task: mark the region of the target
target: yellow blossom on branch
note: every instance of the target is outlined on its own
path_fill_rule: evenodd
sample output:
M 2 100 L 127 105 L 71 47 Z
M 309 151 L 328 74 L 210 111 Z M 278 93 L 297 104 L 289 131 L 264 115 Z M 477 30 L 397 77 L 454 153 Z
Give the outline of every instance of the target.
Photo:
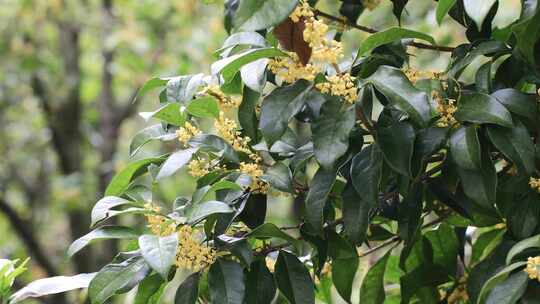
M 158 214 L 161 210 L 160 207 L 153 204 L 147 203 L 149 204 L 145 204 L 145 208 L 155 213 L 151 214 L 146 214 L 145 216 L 148 223 L 147 227 L 148 227 L 153 234 L 160 236 L 166 236 L 171 234 L 176 231 L 176 223 L 172 220 L 169 219 L 162 215 Z
M 529 185 L 530 187 L 538 192 L 540 192 L 540 178 L 538 178 L 530 177 L 529 181 Z
M 540 256 L 535 256 L 537 257 L 529 257 L 527 263 L 526 267 L 524 270 L 528 275 L 531 280 L 535 280 L 534 279 L 538 280 L 539 283 L 540 281 Z
M 457 111 L 456 100 L 454 99 L 444 99 L 441 94 L 437 91 L 432 91 L 432 98 L 436 101 L 437 105 L 437 111 L 440 115 L 440 119 L 436 122 L 438 127 L 448 127 L 452 126 L 457 122 L 454 115 Z
M 428 71 L 423 71 L 410 68 L 408 68 L 403 71 L 411 83 L 416 84 L 417 81 L 421 79 L 443 79 L 442 75 L 444 75 L 440 72 Z
M 299 22 L 302 17 L 309 18 L 314 16 L 314 14 L 309 4 L 304 1 L 301 1 L 301 2 L 289 16 L 293 22 Z
M 300 61 L 297 54 L 293 53 L 288 53 L 290 57 L 285 57 L 275 58 L 269 61 L 268 67 L 274 74 L 287 83 L 293 83 L 300 79 L 304 79 L 310 81 L 314 81 L 315 77 L 320 71 L 320 69 L 312 64 L 308 64 L 304 66 Z
M 209 85 L 203 92 L 215 98 L 218 102 L 221 108 L 226 109 L 231 108 L 235 108 L 239 106 L 241 102 L 241 99 L 239 98 L 227 96 L 220 88 L 219 86 L 215 85 Z
M 215 262 L 216 258 L 216 251 L 211 247 L 201 244 L 195 234 L 194 230 L 189 225 L 183 225 L 178 232 L 178 236 L 179 244 L 175 263 L 178 268 L 188 269 L 194 272 L 202 270 Z
M 219 114 L 219 118 L 215 121 L 214 126 L 219 136 L 229 143 L 235 150 L 247 153 L 251 153 L 248 143 L 252 140 L 248 137 L 243 137 L 238 129 L 237 123 L 233 120 L 225 117 L 225 113 L 221 112 Z
M 250 186 L 251 190 L 255 193 L 267 193 L 269 187 L 267 183 L 261 180 L 261 177 L 264 173 L 262 166 L 258 163 L 249 163 L 241 162 L 239 169 L 240 172 L 250 176 L 252 181 Z
M 354 82 L 356 78 L 351 76 L 349 73 L 339 75 L 335 75 L 327 77 L 327 82 L 323 82 L 316 85 L 316 88 L 320 90 L 323 93 L 342 97 L 351 104 L 357 101 L 358 95 L 357 89 Z
M 181 143 L 185 144 L 193 137 L 198 135 L 202 133 L 198 128 L 194 126 L 189 122 L 185 122 L 184 126 L 179 128 L 176 132 L 176 134 L 178 138 Z

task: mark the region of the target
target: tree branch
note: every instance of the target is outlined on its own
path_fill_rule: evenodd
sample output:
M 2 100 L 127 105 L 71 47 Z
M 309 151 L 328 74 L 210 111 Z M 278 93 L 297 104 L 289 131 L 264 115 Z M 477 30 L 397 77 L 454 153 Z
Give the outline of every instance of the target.
M 336 22 L 338 22 L 359 30 L 362 31 L 373 34 L 379 32 L 378 30 L 365 26 L 354 23 L 349 21 L 318 10 L 314 10 L 314 14 Z M 455 48 L 451 47 L 414 42 L 413 42 L 408 45 L 421 49 L 424 49 L 442 52 L 453 52 Z

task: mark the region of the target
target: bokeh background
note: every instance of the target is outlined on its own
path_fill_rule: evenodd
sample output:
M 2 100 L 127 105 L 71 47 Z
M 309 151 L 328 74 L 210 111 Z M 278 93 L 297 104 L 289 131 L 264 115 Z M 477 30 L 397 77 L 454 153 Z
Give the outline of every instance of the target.
M 169 76 L 194 73 L 209 73 L 209 66 L 215 58 L 214 51 L 219 48 L 227 35 L 223 25 L 223 1 L 180 0 L 0 0 L 0 258 L 31 258 L 29 269 L 17 283 L 17 288 L 32 280 L 48 276 L 96 271 L 112 258 L 118 247 L 123 249 L 130 244 L 105 243 L 94 246 L 70 260 L 65 257 L 66 249 L 73 240 L 87 233 L 89 229 L 89 212 L 95 202 L 101 197 L 108 182 L 116 170 L 123 167 L 129 161 L 128 150 L 131 137 L 146 124 L 137 112 L 153 110 L 158 103 L 157 95 L 151 94 L 134 102 L 134 97 L 139 87 L 152 76 Z M 454 46 L 465 42 L 464 30 L 448 16 L 440 27 L 435 20 L 435 2 L 428 0 L 410 0 L 403 18 L 403 26 L 431 34 L 439 44 Z M 415 69 L 441 71 L 448 65 L 449 55 L 427 50 L 411 50 L 413 56 L 410 65 Z M 383 0 L 378 8 L 361 16 L 358 23 L 381 29 L 397 24 L 389 0 Z M 184 173 L 170 180 L 159 188 L 160 200 L 171 203 L 180 194 L 188 195 L 193 183 Z M 520 0 L 501 0 L 495 25 L 502 28 L 516 19 L 520 12 Z M 366 35 L 357 31 L 349 31 L 343 37 L 350 53 L 357 48 Z M 285 222 L 290 206 L 288 199 L 275 199 L 280 208 L 271 208 L 274 219 Z M 40 300 L 35 303 L 80 303 L 77 294 L 68 297 Z M 340 3 L 336 0 L 320 0 L 320 8 L 335 15 Z M 173 148 L 158 144 L 145 147 L 138 157 Z M 130 303 L 130 296 L 117 299 L 117 303 Z M 128 225 L 145 225 L 136 219 Z M 473 71 L 481 62 L 469 68 Z

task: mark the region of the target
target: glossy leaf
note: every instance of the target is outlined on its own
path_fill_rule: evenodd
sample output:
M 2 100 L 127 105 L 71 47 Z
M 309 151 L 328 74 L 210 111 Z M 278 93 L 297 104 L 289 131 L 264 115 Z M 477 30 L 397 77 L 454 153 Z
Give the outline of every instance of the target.
M 242 80 L 246 86 L 253 90 L 257 92 L 262 92 L 265 86 L 267 74 L 266 73 L 266 69 L 270 59 L 264 58 L 254 61 L 243 66 L 240 70 Z
M 275 267 L 275 278 L 279 289 L 291 304 L 311 304 L 315 303 L 314 294 L 314 284 L 306 267 L 297 257 L 292 254 L 285 251 L 280 251 Z
M 203 74 L 198 74 L 194 75 L 190 75 L 180 76 L 174 77 L 169 79 L 166 88 L 167 100 L 170 102 L 175 102 L 179 103 L 184 104 L 191 100 L 200 86 L 204 84 L 203 81 Z
M 156 302 L 152 302 L 154 298 L 158 297 L 163 289 L 165 282 L 159 274 L 154 274 L 147 277 L 138 284 L 137 293 L 135 297 L 134 304 L 150 304 Z
M 538 110 L 537 103 L 533 94 L 525 94 L 519 91 L 512 88 L 498 90 L 490 95 L 502 104 L 511 112 L 517 115 L 528 118 L 534 121 L 537 120 Z
M 347 185 L 342 194 L 343 206 L 342 205 L 343 210 L 344 230 L 345 234 L 349 240 L 355 244 L 360 244 L 364 241 L 369 223 L 369 212 L 374 206 L 370 205 L 367 201 L 362 198 L 352 185 Z
M 276 287 L 274 279 L 272 273 L 268 269 L 266 265 L 264 260 L 257 260 L 251 264 L 250 268 L 246 275 L 246 303 L 255 304 L 271 304 L 275 296 L 276 292 Z
M 208 278 L 210 293 L 211 303 L 222 304 L 232 304 L 243 303 L 245 292 L 244 273 L 241 265 L 236 262 L 222 259 L 218 259 L 209 269 Z
M 379 187 L 381 175 L 383 156 L 377 145 L 372 145 L 365 148 L 353 158 L 351 166 L 350 173 L 352 179 L 352 183 L 358 194 L 369 206 L 374 207 L 378 205 Z
M 191 148 L 190 149 L 180 150 L 171 154 L 163 164 L 160 169 L 156 177 L 156 180 L 160 180 L 167 177 L 171 176 L 190 162 L 194 153 L 198 150 Z
M 126 191 L 132 180 L 141 175 L 147 172 L 148 166 L 153 165 L 160 165 L 165 159 L 165 157 L 161 157 L 147 158 L 132 163 L 128 165 L 122 170 L 113 177 L 106 190 L 105 193 L 106 196 L 120 196 Z
M 118 226 L 104 226 L 94 230 L 83 236 L 74 241 L 70 246 L 67 253 L 70 258 L 92 242 L 97 240 L 116 239 L 133 239 L 138 237 L 140 235 L 133 229 L 128 227 Z
M 524 272 L 519 272 L 509 276 L 505 281 L 495 286 L 489 295 L 486 300 L 486 304 L 510 304 L 517 303 L 525 291 L 527 284 L 529 280 L 528 275 Z
M 411 161 L 413 153 L 415 137 L 415 131 L 411 124 L 404 122 L 400 122 L 388 127 L 379 129 L 378 134 L 378 143 L 382 151 L 386 161 L 395 171 L 405 176 L 411 176 Z
M 242 102 L 238 109 L 238 120 L 242 128 L 243 133 L 247 135 L 252 141 L 256 142 L 258 141 L 257 128 L 258 123 L 257 119 L 256 110 L 261 94 L 258 92 L 246 86 L 243 91 Z
M 93 227 L 98 223 L 108 218 L 116 215 L 120 211 L 116 210 L 112 210 L 116 207 L 125 206 L 138 206 L 142 207 L 142 205 L 119 197 L 113 196 L 106 196 L 99 200 L 94 206 L 91 212 L 91 226 Z
M 232 213 L 234 210 L 227 204 L 223 202 L 217 201 L 209 201 L 207 202 L 203 202 L 190 207 L 187 211 L 188 219 L 188 223 L 196 223 L 205 218 L 213 214 Z
M 169 124 L 176 126 L 183 126 L 185 123 L 187 115 L 183 109 L 181 104 L 176 102 L 172 102 L 164 105 L 152 112 L 140 112 L 139 114 L 145 121 L 149 121 L 152 118 L 158 119 Z
M 166 78 L 155 77 L 145 82 L 145 84 L 138 90 L 136 98 L 140 98 L 146 94 L 150 91 L 156 88 L 165 86 L 169 80 Z
M 286 129 L 289 122 L 301 109 L 304 104 L 306 96 L 311 89 L 311 84 L 307 81 L 301 80 L 292 85 L 277 88 L 264 98 L 262 105 L 259 127 L 268 145 L 272 145 L 276 141 L 281 138 Z
M 267 168 L 264 175 L 260 178 L 266 181 L 274 188 L 283 192 L 293 193 L 294 189 L 293 188 L 293 179 L 292 174 L 288 166 L 280 162 L 278 162 L 272 166 Z
M 455 4 L 457 0 L 439 0 L 436 11 L 436 18 L 439 25 L 441 24 L 444 18 Z
M 138 240 L 139 247 L 142 255 L 151 268 L 161 275 L 165 279 L 167 279 L 169 271 L 175 260 L 178 244 L 178 236 L 174 233 L 168 236 L 144 235 L 140 236 Z
M 483 124 L 482 123 L 494 124 L 506 127 L 512 127 L 512 119 L 511 115 L 505 107 L 496 99 L 488 95 L 481 93 L 464 94 L 460 100 L 458 110 L 455 114 L 456 120 Z
M 369 270 L 363 280 L 360 292 L 360 303 L 371 304 L 381 304 L 385 301 L 384 280 L 384 276 L 391 251 L 389 251 L 374 264 Z
M 487 16 L 491 8 L 498 0 L 484 0 L 480 1 L 474 0 L 463 0 L 464 7 L 465 11 L 473 20 L 476 24 L 478 29 L 481 29 L 485 19 Z
M 509 264 L 513 261 L 515 257 L 524 251 L 531 248 L 540 248 L 540 234 L 539 234 L 520 241 L 511 248 L 507 255 L 506 259 L 506 263 Z
M 196 117 L 207 118 L 219 118 L 219 108 L 216 101 L 213 97 L 202 97 L 194 100 L 189 103 L 187 107 L 187 112 L 192 115 Z
M 176 137 L 176 135 L 171 133 L 167 133 L 163 128 L 161 124 L 157 124 L 146 128 L 138 132 L 133 138 L 130 144 L 129 153 L 131 158 L 147 143 L 153 140 L 172 139 Z
M 199 285 L 200 277 L 201 277 L 200 273 L 193 273 L 185 279 L 182 283 L 178 288 L 176 292 L 174 304 L 196 304 L 198 297 Z
M 450 151 L 455 164 L 462 168 L 469 170 L 475 170 L 481 167 L 481 158 L 480 143 L 478 138 L 477 129 L 474 125 L 467 127 L 463 127 L 455 131 L 450 138 Z
M 502 282 L 514 271 L 526 265 L 526 262 L 516 262 L 504 268 L 497 272 L 497 273 L 484 283 L 482 288 L 478 296 L 477 303 L 483 303 L 491 290 L 496 286 Z
M 507 157 L 515 163 L 520 172 L 530 175 L 535 171 L 535 148 L 531 136 L 524 125 L 517 120 L 512 128 L 504 128 L 495 126 L 487 128 L 489 137 L 496 148 L 500 151 Z
M 237 72 L 245 65 L 260 59 L 264 58 L 279 57 L 283 57 L 288 55 L 275 48 L 260 48 L 251 50 L 222 59 L 212 64 L 211 69 L 213 75 L 221 74 L 226 82 L 230 82 L 234 77 Z
M 12 295 L 9 303 L 17 303 L 30 298 L 36 298 L 48 295 L 56 294 L 77 289 L 87 288 L 91 280 L 95 277 L 96 273 L 80 274 L 73 276 L 59 276 L 36 280 L 29 284 Z
M 424 40 L 429 42 L 435 45 L 435 40 L 431 36 L 424 33 L 420 32 L 399 27 L 394 27 L 373 34 L 364 40 L 361 45 L 357 55 L 358 57 L 363 56 L 367 54 L 372 50 L 380 46 L 393 42 L 397 40 L 406 39 L 410 39 L 414 38 Z
M 323 168 L 319 168 L 319 169 L 311 181 L 310 186 L 305 203 L 305 215 L 306 221 L 316 233 L 321 233 L 323 228 L 323 214 L 325 205 L 336 179 L 336 172 L 333 170 L 326 170 Z
M 289 16 L 297 5 L 298 1 L 296 0 L 268 0 L 264 1 L 254 0 L 242 0 L 239 5 L 235 20 L 235 26 L 238 30 L 245 31 L 256 31 L 268 28 L 275 25 L 279 24 Z
M 277 238 L 285 240 L 292 243 L 297 242 L 294 238 L 281 230 L 274 224 L 270 223 L 265 223 L 252 230 L 247 236 L 259 239 Z
M 225 160 L 238 163 L 239 161 L 239 157 L 238 155 L 231 145 L 222 138 L 215 135 L 207 134 L 203 134 L 195 136 L 188 141 L 188 145 L 194 148 L 198 148 L 200 151 L 211 152 L 223 157 Z

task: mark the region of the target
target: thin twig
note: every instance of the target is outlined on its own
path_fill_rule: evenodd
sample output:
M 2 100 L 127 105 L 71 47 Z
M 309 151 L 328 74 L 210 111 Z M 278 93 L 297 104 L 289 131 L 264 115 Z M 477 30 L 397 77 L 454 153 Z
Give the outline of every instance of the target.
M 369 33 L 373 34 L 379 32 L 378 30 L 365 26 L 354 23 L 332 15 L 318 10 L 314 10 L 314 14 L 336 22 L 342 23 L 353 28 Z M 408 45 L 421 49 L 425 49 L 443 52 L 453 52 L 455 48 L 453 47 L 442 46 L 433 44 L 434 45 L 422 43 L 417 42 L 413 42 Z

